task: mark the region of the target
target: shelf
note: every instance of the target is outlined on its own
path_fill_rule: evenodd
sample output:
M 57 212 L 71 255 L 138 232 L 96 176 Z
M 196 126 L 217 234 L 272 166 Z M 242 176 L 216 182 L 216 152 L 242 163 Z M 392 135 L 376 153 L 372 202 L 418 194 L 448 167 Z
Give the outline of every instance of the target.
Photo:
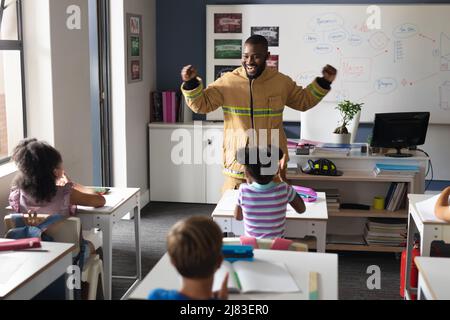
M 396 253 L 400 253 L 406 248 L 404 247 L 398 247 L 380 246 L 358 245 L 335 244 L 329 244 L 325 247 L 327 251 L 350 251 L 371 252 L 379 252 Z
M 393 218 L 406 219 L 408 218 L 408 214 L 407 210 L 403 210 L 392 212 L 384 210 L 372 210 L 368 211 L 364 210 L 342 210 L 341 208 L 340 212 L 328 212 L 329 217 L 345 217 L 368 218 Z
M 404 182 L 408 183 L 413 181 L 416 175 L 407 176 L 389 175 L 379 176 L 375 176 L 372 171 L 364 171 L 360 170 L 350 171 L 345 171 L 343 176 L 334 177 L 332 176 L 318 176 L 305 174 L 297 170 L 289 169 L 287 175 L 287 179 L 292 180 L 312 181 L 345 182 Z
M 379 246 L 360 245 L 340 244 L 327 244 L 326 249 L 327 252 L 332 251 L 344 251 L 367 252 L 373 252 L 396 253 L 402 253 L 403 250 L 405 250 L 405 247 L 401 247 Z M 309 238 L 294 240 L 296 239 L 292 239 L 292 240 L 307 244 L 310 250 L 316 250 L 316 242 L 315 238 Z

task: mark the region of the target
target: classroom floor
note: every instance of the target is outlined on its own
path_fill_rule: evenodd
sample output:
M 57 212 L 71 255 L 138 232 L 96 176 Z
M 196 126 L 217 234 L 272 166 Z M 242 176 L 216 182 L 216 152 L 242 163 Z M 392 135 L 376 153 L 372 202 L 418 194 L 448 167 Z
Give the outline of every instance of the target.
M 400 262 L 395 254 L 357 253 L 348 252 L 339 254 L 339 300 L 395 300 L 400 299 L 399 292 L 399 278 Z M 203 215 L 210 216 L 215 206 L 165 203 L 153 203 L 141 211 L 142 258 L 143 275 L 147 275 L 154 266 L 166 252 L 165 238 L 168 231 L 176 222 L 191 215 Z M 114 232 L 113 273 L 123 275 L 133 275 L 135 271 L 134 244 L 134 222 L 122 221 L 116 227 Z M 371 276 L 366 273 L 368 266 L 376 265 L 381 268 L 381 290 L 370 291 L 367 287 L 367 279 Z M 113 280 L 113 299 L 120 299 L 130 284 L 128 280 Z

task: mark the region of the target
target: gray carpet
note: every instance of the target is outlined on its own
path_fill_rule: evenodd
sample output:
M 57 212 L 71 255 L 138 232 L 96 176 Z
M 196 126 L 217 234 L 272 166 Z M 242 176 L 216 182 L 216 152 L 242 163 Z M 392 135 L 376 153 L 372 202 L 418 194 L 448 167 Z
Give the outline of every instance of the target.
M 339 299 L 344 300 L 360 300 L 364 299 L 379 300 L 393 300 L 400 299 L 399 292 L 399 278 L 400 262 L 396 254 L 362 253 L 345 252 L 347 253 L 339 253 Z M 153 203 L 142 210 L 141 215 L 142 263 L 144 277 L 166 252 L 165 238 L 168 231 L 176 222 L 192 215 L 203 215 L 210 216 L 215 206 L 203 205 L 161 203 Z M 113 255 L 113 274 L 128 275 L 133 275 L 135 271 L 134 248 L 134 222 L 123 221 L 116 226 L 113 235 L 114 250 Z M 381 283 L 381 290 L 369 291 L 366 283 L 369 276 L 365 272 L 370 265 L 376 265 L 380 267 L 382 272 Z M 113 299 L 120 299 L 126 291 L 131 282 L 124 280 L 113 280 Z

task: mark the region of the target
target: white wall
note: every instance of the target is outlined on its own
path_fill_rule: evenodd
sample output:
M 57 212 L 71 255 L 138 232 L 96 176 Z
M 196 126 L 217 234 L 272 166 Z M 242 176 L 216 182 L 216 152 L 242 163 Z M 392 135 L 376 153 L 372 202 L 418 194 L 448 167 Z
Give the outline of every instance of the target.
M 430 155 L 433 163 L 434 173 L 434 180 L 450 181 L 450 168 L 449 164 L 450 154 L 450 125 L 438 125 L 430 124 L 427 135 L 427 140 L 425 145 L 421 147 L 424 150 Z
M 122 187 L 140 187 L 143 194 L 148 194 L 148 125 L 150 118 L 150 92 L 156 89 L 156 12 L 156 0 L 113 0 L 111 4 L 112 48 L 112 62 L 113 120 L 114 142 L 113 161 L 114 185 Z M 129 84 L 127 80 L 127 38 L 126 13 L 132 13 L 142 15 L 143 29 L 143 81 Z
M 52 52 L 53 101 L 55 140 L 55 146 L 63 154 L 64 164 L 71 178 L 80 183 L 87 185 L 93 185 L 93 158 L 92 143 L 90 81 L 89 31 L 88 12 L 88 0 L 50 0 L 51 30 Z M 78 5 L 81 9 L 81 30 L 69 30 L 66 26 L 67 15 L 66 10 L 71 5 Z
M 90 92 L 89 30 L 88 23 L 88 0 L 24 0 L 24 47 L 25 57 L 27 116 L 29 136 L 45 140 L 52 144 L 62 153 L 65 167 L 71 178 L 82 184 L 91 185 L 93 178 L 93 168 Z M 67 15 L 66 10 L 69 5 L 78 5 L 81 9 L 81 30 L 69 30 L 66 26 Z

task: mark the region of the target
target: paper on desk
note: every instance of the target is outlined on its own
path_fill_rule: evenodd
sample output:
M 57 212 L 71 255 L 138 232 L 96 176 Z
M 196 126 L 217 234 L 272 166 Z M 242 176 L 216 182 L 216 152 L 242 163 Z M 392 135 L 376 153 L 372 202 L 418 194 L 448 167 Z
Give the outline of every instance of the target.
M 0 255 L 0 284 L 6 284 L 12 277 L 15 272 L 17 272 L 26 260 L 24 257 L 16 257 L 9 255 Z
M 416 207 L 420 212 L 424 221 L 428 221 L 445 222 L 442 220 L 438 219 L 435 215 L 435 207 L 438 200 L 441 195 L 437 195 L 425 201 L 424 201 L 416 203 Z
M 78 206 L 78 210 L 84 210 L 90 212 L 94 211 L 95 209 L 95 212 L 109 212 L 113 209 L 115 208 L 125 199 L 124 196 L 119 193 L 110 193 L 112 194 L 105 195 L 105 206 L 99 208 L 95 208 L 84 206 Z
M 219 202 L 216 208 L 217 211 L 234 211 L 236 206 L 238 202 L 238 198 L 239 192 L 236 190 L 230 190 L 226 192 L 225 193 Z
M 119 194 L 111 194 L 109 195 L 105 195 L 105 201 L 106 199 L 105 207 L 115 207 L 124 199 L 123 195 Z

